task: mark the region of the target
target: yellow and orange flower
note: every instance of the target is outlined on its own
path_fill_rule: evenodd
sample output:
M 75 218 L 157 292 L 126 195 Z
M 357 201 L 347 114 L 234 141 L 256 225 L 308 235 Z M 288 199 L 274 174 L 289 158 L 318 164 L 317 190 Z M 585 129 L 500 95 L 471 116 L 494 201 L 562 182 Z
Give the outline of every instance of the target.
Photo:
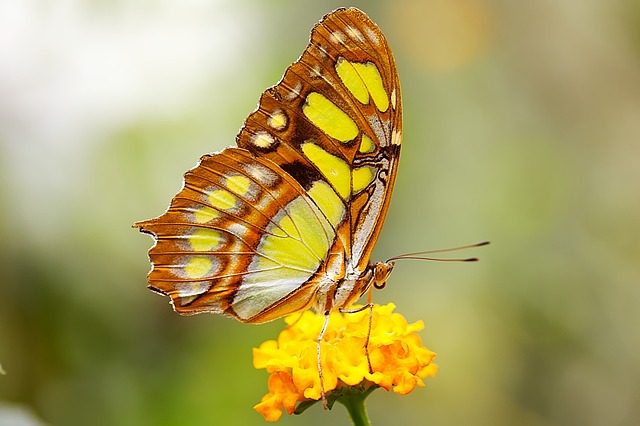
M 380 387 L 403 395 L 409 393 L 417 386 L 424 386 L 423 378 L 436 375 L 437 365 L 431 362 L 436 354 L 423 346 L 417 332 L 424 327 L 422 321 L 409 324 L 401 314 L 392 313 L 396 306 L 390 304 L 383 306 L 374 305 L 368 350 L 372 371 L 370 373 L 365 348 L 369 324 L 369 309 L 354 313 L 332 313 L 321 344 L 321 360 L 324 389 L 328 395 L 335 390 L 342 390 L 346 387 L 356 388 L 364 392 L 373 387 Z M 299 403 L 321 399 L 320 379 L 318 374 L 316 340 L 325 321 L 325 316 L 308 311 L 301 314 L 293 314 L 284 319 L 289 326 L 279 334 L 278 340 L 268 340 L 253 350 L 254 367 L 258 369 L 264 368 L 271 374 L 268 381 L 269 391 L 254 408 L 268 421 L 276 421 L 281 417 L 283 408 L 289 414 L 293 413 Z

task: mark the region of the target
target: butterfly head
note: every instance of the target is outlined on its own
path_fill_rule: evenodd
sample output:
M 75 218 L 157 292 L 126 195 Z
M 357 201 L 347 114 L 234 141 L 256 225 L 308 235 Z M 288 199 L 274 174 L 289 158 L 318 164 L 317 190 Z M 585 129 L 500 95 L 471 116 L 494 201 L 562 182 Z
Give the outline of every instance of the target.
M 342 308 L 349 307 L 372 288 L 383 289 L 395 265 L 395 261 L 386 261 L 368 265 L 364 271 L 356 278 L 351 289 L 346 297 L 336 297 L 332 304 L 334 308 Z M 370 302 L 371 293 L 369 293 L 369 304 Z
M 371 282 L 376 289 L 383 289 L 386 285 L 386 283 L 396 263 L 392 261 L 387 261 L 385 262 L 379 262 L 374 265 L 371 265 L 372 275 Z

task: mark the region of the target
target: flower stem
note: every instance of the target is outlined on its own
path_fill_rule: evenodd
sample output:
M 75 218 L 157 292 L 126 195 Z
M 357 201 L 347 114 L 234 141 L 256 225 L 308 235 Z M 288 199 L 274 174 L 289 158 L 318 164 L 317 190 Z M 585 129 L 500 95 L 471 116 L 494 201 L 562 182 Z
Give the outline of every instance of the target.
M 374 388 L 374 386 L 363 393 L 353 393 L 345 395 L 337 400 L 344 405 L 348 412 L 354 426 L 370 426 L 370 422 L 366 410 L 365 400 Z

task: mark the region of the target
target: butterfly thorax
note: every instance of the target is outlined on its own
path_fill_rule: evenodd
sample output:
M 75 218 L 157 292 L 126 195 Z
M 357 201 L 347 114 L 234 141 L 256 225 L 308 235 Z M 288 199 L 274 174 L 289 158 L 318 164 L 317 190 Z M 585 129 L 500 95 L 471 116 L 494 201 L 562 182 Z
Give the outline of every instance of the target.
M 315 308 L 317 312 L 327 313 L 333 310 L 343 310 L 357 302 L 360 297 L 370 290 L 372 285 L 379 290 L 383 288 L 394 267 L 394 262 L 379 262 L 374 264 L 369 263 L 364 270 L 360 272 L 352 269 L 342 278 L 338 280 L 327 279 L 326 284 L 320 286 L 317 298 L 317 302 Z

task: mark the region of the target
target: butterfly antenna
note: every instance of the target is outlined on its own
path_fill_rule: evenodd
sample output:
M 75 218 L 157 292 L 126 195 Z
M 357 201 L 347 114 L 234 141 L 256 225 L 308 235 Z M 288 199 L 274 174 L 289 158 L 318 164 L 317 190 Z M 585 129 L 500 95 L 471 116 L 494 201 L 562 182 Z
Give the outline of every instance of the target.
M 416 252 L 403 254 L 401 255 L 395 256 L 387 260 L 387 262 L 398 260 L 427 260 L 445 262 L 474 262 L 480 260 L 476 257 L 464 258 L 438 258 L 424 255 L 430 254 L 450 252 L 483 246 L 490 244 L 489 240 L 477 243 L 450 248 Z

